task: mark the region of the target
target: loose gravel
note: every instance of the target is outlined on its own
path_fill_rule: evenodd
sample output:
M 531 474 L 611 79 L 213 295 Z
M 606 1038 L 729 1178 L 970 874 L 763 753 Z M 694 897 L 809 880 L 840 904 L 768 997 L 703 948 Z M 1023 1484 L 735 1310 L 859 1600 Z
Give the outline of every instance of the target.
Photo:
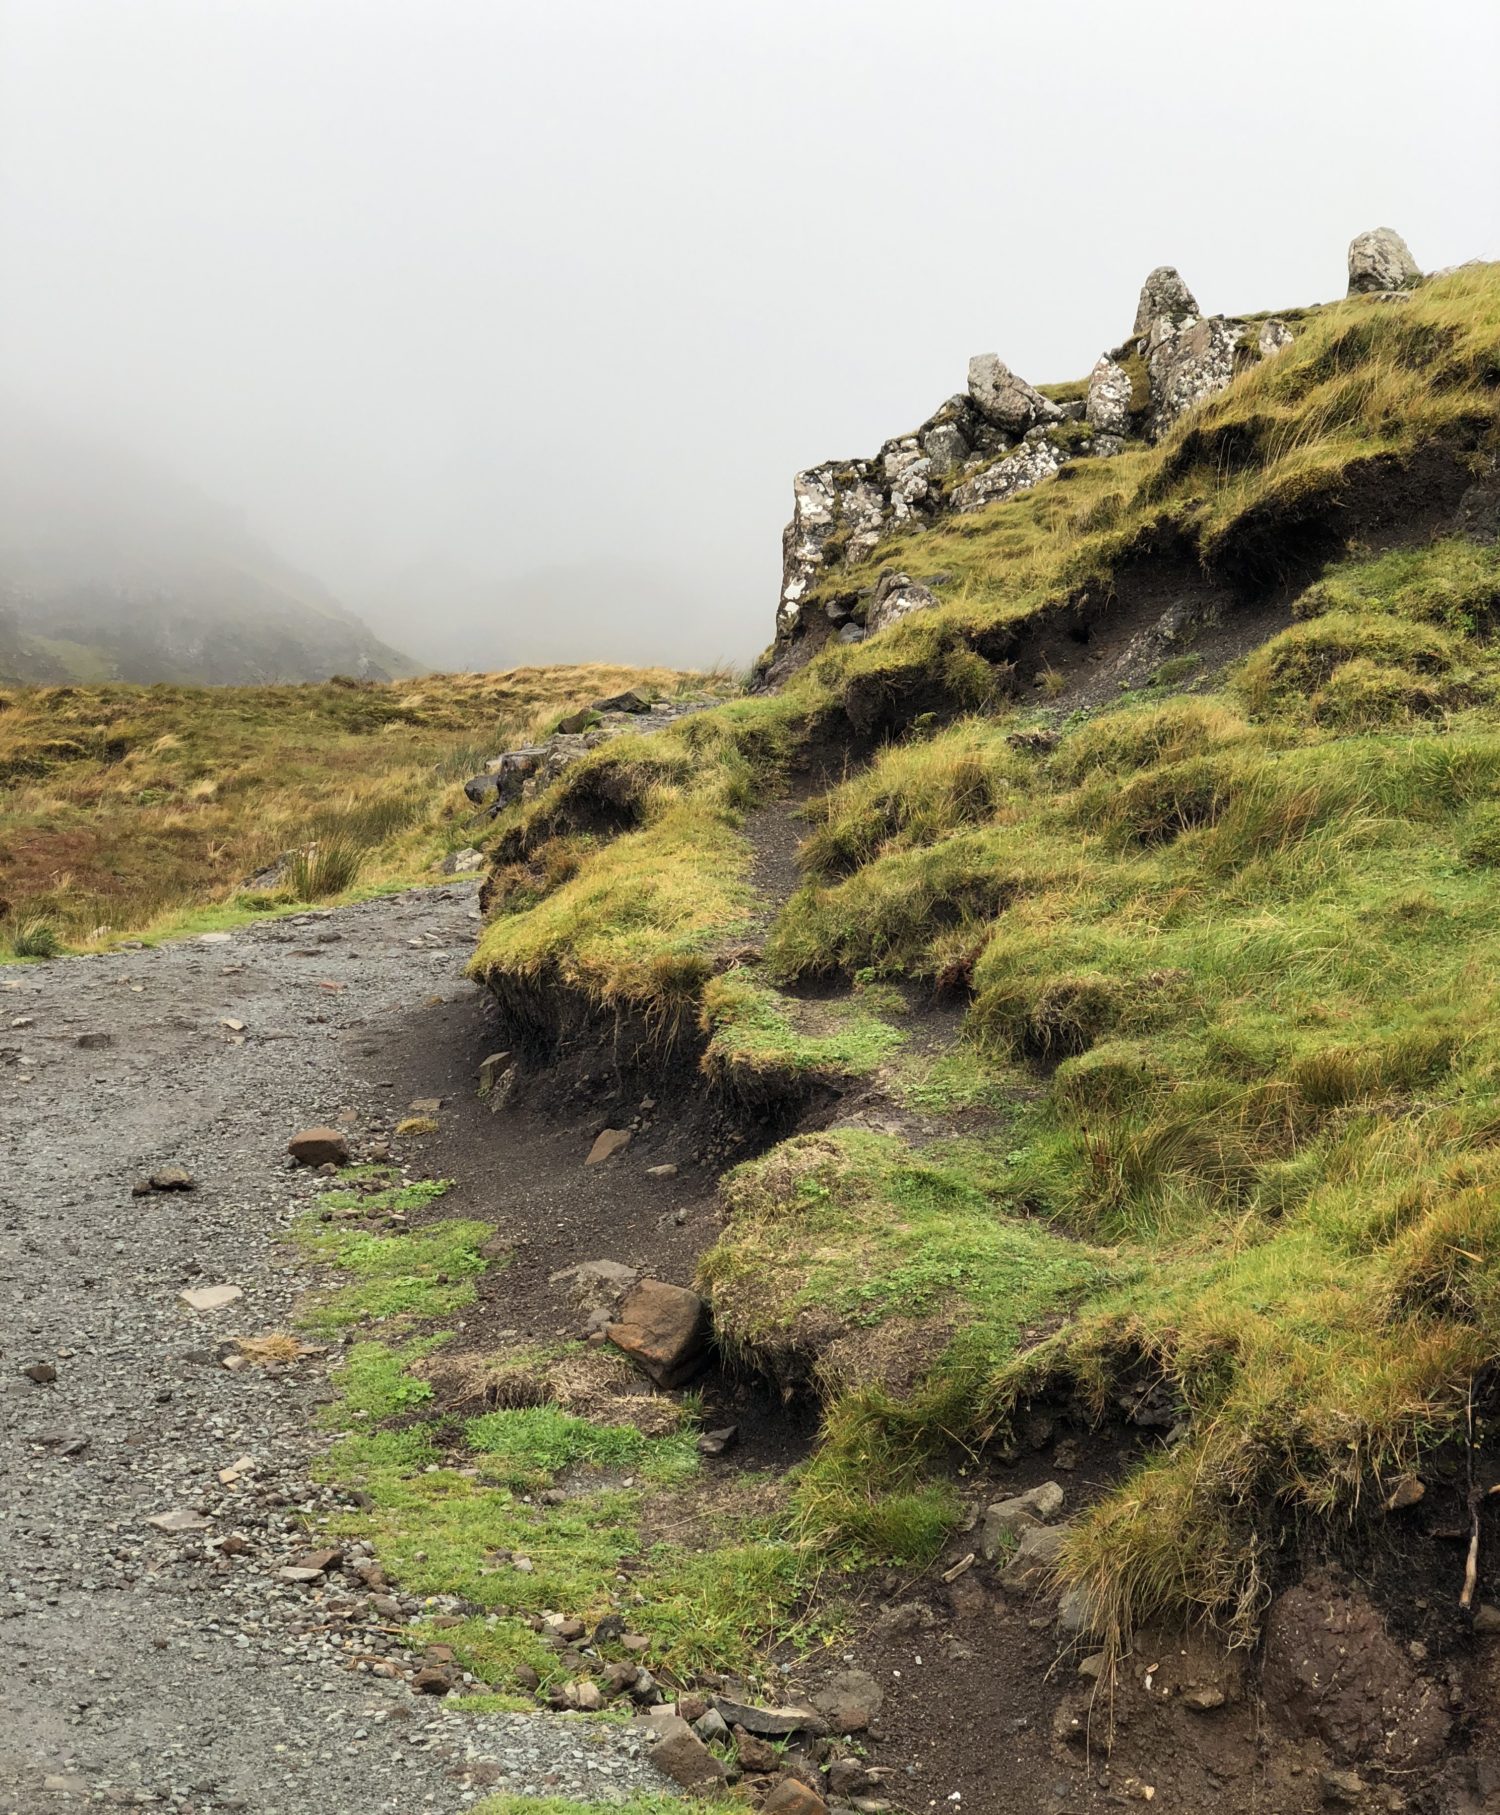
M 374 1135 L 404 1114 L 379 1057 L 435 996 L 458 998 L 478 916 L 472 887 L 423 891 L 161 946 L 0 970 L 0 1642 L 0 1815 L 97 1805 L 309 1815 L 461 1810 L 493 1790 L 614 1800 L 661 1784 L 632 1728 L 579 1716 L 466 1714 L 412 1692 L 400 1627 L 418 1605 L 393 1593 L 361 1598 L 360 1571 L 378 1576 L 378 1560 L 353 1553 L 340 1577 L 284 1580 L 336 1496 L 309 1476 L 320 1449 L 315 1406 L 329 1395 L 325 1356 L 275 1370 L 243 1364 L 233 1340 L 284 1328 L 315 1275 L 279 1238 L 307 1200 L 313 1181 L 289 1169 L 284 1143 L 300 1125 L 337 1121 Z M 192 1174 L 195 1188 L 131 1195 L 136 1179 L 176 1165 Z M 179 1295 L 219 1284 L 241 1289 L 231 1304 L 197 1313 Z

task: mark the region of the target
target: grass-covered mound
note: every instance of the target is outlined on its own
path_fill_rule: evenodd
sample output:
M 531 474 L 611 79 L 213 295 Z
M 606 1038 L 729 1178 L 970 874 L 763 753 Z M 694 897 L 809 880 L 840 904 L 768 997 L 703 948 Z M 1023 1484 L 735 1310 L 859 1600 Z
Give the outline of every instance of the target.
M 169 930 L 195 914 L 209 919 L 232 905 L 241 883 L 291 849 L 317 847 L 268 898 L 240 903 L 260 912 L 277 899 L 327 900 L 358 886 L 387 886 L 415 880 L 472 836 L 472 811 L 455 786 L 499 751 L 549 727 L 558 716 L 623 687 L 671 691 L 684 677 L 667 670 L 587 666 L 427 677 L 421 680 L 242 687 L 79 685 L 0 690 L 0 786 L 7 803 L 0 835 L 0 948 L 86 943 L 97 934 Z
M 944 604 L 860 645 L 823 652 L 783 689 L 661 734 L 649 782 L 613 822 L 586 810 L 592 784 L 576 772 L 506 833 L 508 853 L 557 879 L 500 900 L 475 965 L 501 995 L 545 967 L 602 1008 L 653 1008 L 676 1030 L 697 1022 L 708 1068 L 881 1070 L 901 1100 L 901 1019 L 849 1000 L 853 1026 L 808 1025 L 778 988 L 914 982 L 969 999 L 964 1035 L 938 1093 L 966 1106 L 961 1136 L 926 1145 L 841 1130 L 793 1139 L 728 1182 L 729 1226 L 703 1272 L 730 1345 L 825 1399 L 826 1444 L 796 1490 L 807 1527 L 866 1553 L 930 1553 L 952 1508 L 935 1470 L 950 1446 L 1002 1437 L 1016 1406 L 1055 1391 L 1103 1408 L 1147 1389 L 1170 1409 L 1170 1437 L 1070 1532 L 1062 1571 L 1116 1636 L 1155 1613 L 1200 1611 L 1247 1632 L 1263 1604 L 1269 1554 L 1285 1535 L 1380 1503 L 1380 1482 L 1461 1428 L 1473 1382 L 1500 1347 L 1496 864 L 1500 864 L 1500 668 L 1488 637 L 1500 588 L 1500 555 L 1442 533 L 1462 488 L 1494 458 L 1500 366 L 1500 269 L 1475 267 L 1427 284 L 1402 302 L 1360 298 L 1307 316 L 1292 347 L 1239 379 L 1156 446 L 1077 466 L 1033 492 L 880 549 L 873 565 L 946 575 Z M 1221 614 L 1289 598 L 1292 622 L 1229 671 L 1070 716 L 1070 679 L 1027 672 L 1043 626 L 1056 619 L 1098 630 L 1146 561 L 1215 586 Z M 787 764 L 826 760 L 833 745 L 857 765 L 810 813 L 801 887 L 773 918 L 753 980 L 721 961 L 753 917 L 749 816 Z

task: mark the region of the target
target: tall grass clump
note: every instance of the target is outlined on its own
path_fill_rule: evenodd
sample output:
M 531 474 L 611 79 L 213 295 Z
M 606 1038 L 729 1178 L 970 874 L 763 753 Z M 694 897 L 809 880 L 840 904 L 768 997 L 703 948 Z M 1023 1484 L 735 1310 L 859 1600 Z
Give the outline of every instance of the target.
M 366 861 L 366 850 L 351 838 L 335 837 L 306 847 L 294 854 L 288 866 L 287 886 L 296 900 L 308 903 L 323 901 L 343 894 L 353 887 Z
M 62 954 L 63 944 L 58 929 L 52 921 L 42 917 L 31 917 L 19 923 L 10 935 L 11 954 L 18 959 L 52 959 Z

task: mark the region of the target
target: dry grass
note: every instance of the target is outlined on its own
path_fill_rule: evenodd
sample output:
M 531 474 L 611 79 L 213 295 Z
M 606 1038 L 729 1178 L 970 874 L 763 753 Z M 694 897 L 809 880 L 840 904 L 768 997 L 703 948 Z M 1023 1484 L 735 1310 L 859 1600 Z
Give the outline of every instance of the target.
M 0 704 L 0 779 L 9 791 L 0 839 L 0 919 L 14 927 L 44 919 L 71 945 L 117 934 L 168 930 L 196 911 L 228 908 L 246 880 L 289 851 L 302 854 L 291 892 L 306 900 L 334 898 L 353 886 L 380 887 L 416 880 L 471 835 L 472 812 L 458 785 L 495 752 L 549 728 L 560 714 L 625 686 L 671 693 L 686 679 L 675 671 L 591 665 L 429 677 L 417 682 L 218 688 L 109 685 L 11 689 Z M 272 905 L 275 889 L 248 906 Z

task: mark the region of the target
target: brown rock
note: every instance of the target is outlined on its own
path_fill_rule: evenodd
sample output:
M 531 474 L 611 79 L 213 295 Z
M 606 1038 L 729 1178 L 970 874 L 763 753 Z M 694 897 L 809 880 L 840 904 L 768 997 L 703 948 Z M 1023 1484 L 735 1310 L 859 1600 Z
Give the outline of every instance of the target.
M 152 1173 L 147 1181 L 148 1188 L 152 1191 L 160 1193 L 181 1192 L 189 1191 L 195 1188 L 195 1179 L 184 1167 L 169 1166 Z
M 725 1765 L 702 1743 L 682 1719 L 668 1716 L 652 1723 L 662 1734 L 649 1755 L 652 1765 L 681 1787 L 691 1791 L 710 1791 L 728 1783 Z
M 329 1126 L 316 1126 L 299 1131 L 288 1143 L 288 1151 L 297 1164 L 314 1167 L 329 1164 L 342 1165 L 348 1162 L 350 1154 L 349 1142 L 342 1132 Z
M 411 1678 L 411 1687 L 416 1693 L 439 1696 L 449 1693 L 453 1685 L 449 1673 L 445 1668 L 435 1665 L 428 1665 L 418 1670 Z
M 763 1805 L 763 1815 L 827 1815 L 827 1805 L 821 1797 L 794 1777 L 783 1777 Z
M 645 1278 L 622 1299 L 616 1322 L 606 1327 L 605 1336 L 661 1386 L 671 1388 L 690 1380 L 706 1365 L 711 1332 L 708 1306 L 695 1292 L 658 1280 Z
M 883 1701 L 883 1693 L 873 1677 L 863 1670 L 849 1669 L 836 1675 L 812 1697 L 813 1706 L 826 1716 L 833 1733 L 846 1734 L 864 1731 L 878 1717 Z
M 770 1772 L 776 1769 L 779 1761 L 779 1754 L 770 1742 L 753 1736 L 742 1726 L 737 1725 L 732 1728 L 732 1736 L 736 1745 L 738 1760 L 742 1769 L 749 1772 Z
M 702 1695 L 687 1693 L 677 1697 L 676 1710 L 678 1717 L 691 1724 L 700 1719 L 708 1710 L 709 1704 Z
M 631 1130 L 605 1129 L 596 1138 L 585 1160 L 585 1164 L 591 1166 L 604 1163 L 628 1147 L 633 1137 Z
M 45 1361 L 39 1361 L 23 1367 L 21 1371 L 23 1375 L 37 1385 L 54 1384 L 57 1379 L 57 1371 L 54 1365 Z

